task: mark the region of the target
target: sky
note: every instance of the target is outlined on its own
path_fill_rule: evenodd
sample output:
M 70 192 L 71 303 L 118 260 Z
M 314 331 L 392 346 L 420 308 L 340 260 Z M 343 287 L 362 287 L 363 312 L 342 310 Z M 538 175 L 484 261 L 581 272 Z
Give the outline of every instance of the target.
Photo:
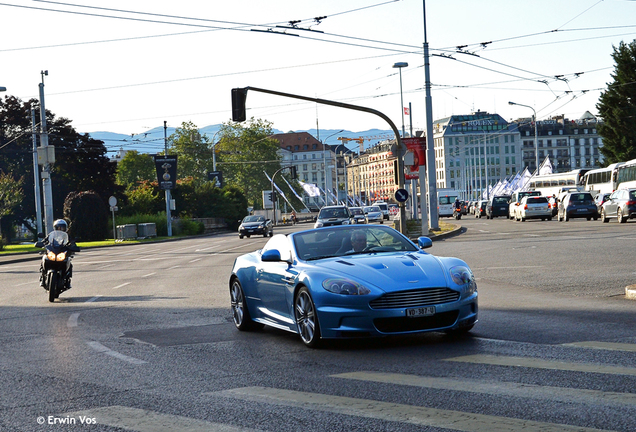
M 132 135 L 166 124 L 175 128 L 188 121 L 202 127 L 231 121 L 231 88 L 247 86 L 368 107 L 386 114 L 399 129 L 412 127 L 408 116 L 402 117 L 402 106 L 410 106 L 414 131 L 426 129 L 424 48 L 425 28 L 430 57 L 430 74 L 433 120 L 480 110 L 499 114 L 507 120 L 531 116 L 533 107 L 540 121 L 559 114 L 574 120 L 587 111 L 597 115 L 597 98 L 611 80 L 613 47 L 636 40 L 636 1 L 632 0 L 345 0 L 238 0 L 234 1 L 86 0 L 69 3 L 33 0 L 0 0 L 0 86 L 24 101 L 38 97 L 38 84 L 45 80 L 45 107 L 59 117 L 67 117 L 78 132 L 106 131 Z M 363 131 L 371 129 L 391 129 L 379 116 L 249 90 L 247 98 L 247 116 L 270 121 L 273 127 L 284 132 L 313 129 Z M 318 139 L 336 140 L 325 132 Z M 399 62 L 409 63 L 402 69 L 392 67 Z M 510 106 L 509 101 L 528 106 Z

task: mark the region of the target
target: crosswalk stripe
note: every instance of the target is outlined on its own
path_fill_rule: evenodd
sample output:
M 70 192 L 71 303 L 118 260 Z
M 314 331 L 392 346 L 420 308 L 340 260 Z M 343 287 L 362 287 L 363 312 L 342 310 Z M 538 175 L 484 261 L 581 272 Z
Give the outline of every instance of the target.
M 369 371 L 362 371 L 332 375 L 332 377 L 339 378 L 411 386 L 501 396 L 521 397 L 569 403 L 573 403 L 636 406 L 636 394 L 630 393 L 607 392 L 576 388 L 566 388 L 509 382 L 488 382 L 466 379 L 457 379 L 421 376 L 405 374 L 386 373 Z
M 574 363 L 539 359 L 535 358 L 513 357 L 477 354 L 444 359 L 446 361 L 470 363 L 506 366 L 521 367 L 580 372 L 619 375 L 636 376 L 636 368 L 616 366 L 609 366 L 596 364 Z
M 436 427 L 468 432 L 508 432 L 512 430 L 522 430 L 526 432 L 557 432 L 570 431 L 591 432 L 600 430 L 578 426 L 574 426 L 533 421 L 513 418 L 438 409 L 363 399 L 262 387 L 247 387 L 226 390 L 207 394 L 240 399 L 260 403 L 269 403 L 298 408 L 316 410 L 324 412 L 412 424 L 420 426 Z
M 579 342 L 562 344 L 562 346 L 576 347 L 585 348 L 589 348 L 603 350 L 623 351 L 632 352 L 636 352 L 636 344 L 624 343 L 601 342 L 597 341 L 582 341 L 584 342 Z
M 181 416 L 158 413 L 153 411 L 121 406 L 110 406 L 65 413 L 60 415 L 64 418 L 75 419 L 73 424 L 80 425 L 80 417 L 94 419 L 97 425 L 104 425 L 139 432 L 175 431 L 186 432 L 257 432 L 256 428 L 252 429 L 205 421 Z M 89 424 L 87 430 L 91 429 Z

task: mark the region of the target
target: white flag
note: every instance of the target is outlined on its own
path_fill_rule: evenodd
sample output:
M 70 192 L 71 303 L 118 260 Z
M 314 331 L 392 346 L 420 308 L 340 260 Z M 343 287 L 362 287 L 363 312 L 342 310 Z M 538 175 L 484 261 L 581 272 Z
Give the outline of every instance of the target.
M 541 165 L 539 169 L 539 175 L 543 175 L 552 174 L 553 172 L 553 168 L 548 155 L 546 157 Z
M 314 184 L 306 183 L 299 181 L 300 184 L 309 197 L 317 197 L 321 195 L 320 189 Z

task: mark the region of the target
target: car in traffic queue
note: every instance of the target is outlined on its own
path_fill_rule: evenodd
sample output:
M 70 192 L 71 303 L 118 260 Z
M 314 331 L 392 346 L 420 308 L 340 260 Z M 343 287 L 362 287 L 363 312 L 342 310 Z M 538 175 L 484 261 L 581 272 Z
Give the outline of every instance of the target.
M 383 219 L 388 221 L 390 217 L 389 206 L 386 202 L 382 201 L 377 201 L 373 204 L 378 207 L 379 207 L 383 215 Z
M 234 324 L 239 331 L 260 330 L 266 325 L 297 334 L 306 347 L 318 347 L 325 339 L 378 337 L 440 331 L 455 335 L 469 332 L 478 320 L 478 294 L 476 280 L 468 264 L 459 258 L 434 256 L 422 250 L 433 246 L 429 237 L 419 237 L 416 245 L 392 227 L 375 225 L 350 225 L 329 227 L 276 235 L 261 249 L 236 258 L 229 279 L 230 304 Z M 275 337 L 275 333 L 267 333 L 266 337 Z
M 601 220 L 605 223 L 609 222 L 609 219 L 614 217 L 621 223 L 625 223 L 629 219 L 636 218 L 636 189 L 632 188 L 628 189 L 620 189 L 612 193 L 606 202 L 602 204 L 601 216 L 600 214 Z
M 363 210 L 367 218 L 368 223 L 374 222 L 378 222 L 383 225 L 384 217 L 384 216 L 380 208 L 380 207 L 373 205 L 375 206 L 367 206 L 363 207 Z
M 552 215 L 553 217 L 557 216 L 558 212 L 558 199 L 554 196 L 548 196 L 548 201 L 550 205 L 550 207 L 552 211 Z
M 482 216 L 486 216 L 486 209 L 488 204 L 488 200 L 479 200 L 475 205 L 475 209 L 474 213 L 476 218 L 481 218 Z
M 599 193 L 594 197 L 594 201 L 597 207 L 597 208 L 599 215 L 600 215 L 602 207 L 603 204 L 607 201 L 611 194 L 612 193 Z
M 508 208 L 510 199 L 510 195 L 495 195 L 487 204 L 486 211 L 486 215 L 488 219 L 492 219 L 496 217 L 503 216 L 508 217 Z
M 548 220 L 552 220 L 552 211 L 549 203 L 547 197 L 543 196 L 524 196 L 521 200 L 518 206 L 515 206 L 515 220 L 524 222 L 528 219 L 540 219 L 543 221 Z
M 511 195 L 508 213 L 508 219 L 516 219 L 516 211 L 523 197 L 528 196 L 541 196 L 541 191 L 517 191 Z
M 267 219 L 261 215 L 248 215 L 241 221 L 238 230 L 240 240 L 244 237 L 250 238 L 251 235 L 261 235 L 264 237 L 273 236 L 273 224 L 271 219 Z
M 321 208 L 316 220 L 314 224 L 314 228 L 318 228 L 323 227 L 339 225 L 348 225 L 354 223 L 354 218 L 347 206 L 341 205 L 336 205 L 332 206 L 326 206 Z
M 362 208 L 360 207 L 349 207 L 349 210 L 353 216 L 353 219 L 354 223 L 359 224 L 364 224 L 368 223 L 367 217 L 366 216 Z
M 593 197 L 590 192 L 569 192 L 559 202 L 557 218 L 558 221 L 568 221 L 575 218 L 586 218 L 588 221 L 592 219 L 597 220 L 599 216 L 597 207 Z

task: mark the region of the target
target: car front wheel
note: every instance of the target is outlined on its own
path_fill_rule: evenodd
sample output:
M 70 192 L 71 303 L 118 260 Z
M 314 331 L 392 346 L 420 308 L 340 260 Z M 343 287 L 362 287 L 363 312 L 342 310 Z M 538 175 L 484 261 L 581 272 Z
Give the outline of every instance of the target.
M 308 347 L 315 348 L 319 345 L 320 339 L 320 329 L 315 306 L 310 293 L 306 287 L 302 287 L 296 295 L 294 303 L 294 311 L 298 332 L 303 343 Z
M 232 314 L 234 323 L 237 329 L 241 331 L 248 331 L 263 328 L 262 324 L 252 321 L 247 305 L 243 289 L 237 277 L 232 283 L 230 288 L 231 306 Z

